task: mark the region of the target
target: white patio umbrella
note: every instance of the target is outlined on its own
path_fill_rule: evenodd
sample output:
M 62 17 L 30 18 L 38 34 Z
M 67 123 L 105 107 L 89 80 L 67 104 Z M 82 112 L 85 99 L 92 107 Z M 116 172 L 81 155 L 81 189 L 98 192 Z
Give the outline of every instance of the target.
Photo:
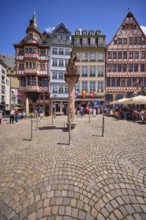
M 124 104 L 135 104 L 139 105 L 142 104 L 146 104 L 146 96 L 140 95 L 138 96 L 136 96 L 132 98 L 130 98 L 127 100 L 122 103 Z
M 129 99 L 127 98 L 123 98 L 109 103 L 110 105 L 119 104 L 125 104 L 123 103 Z

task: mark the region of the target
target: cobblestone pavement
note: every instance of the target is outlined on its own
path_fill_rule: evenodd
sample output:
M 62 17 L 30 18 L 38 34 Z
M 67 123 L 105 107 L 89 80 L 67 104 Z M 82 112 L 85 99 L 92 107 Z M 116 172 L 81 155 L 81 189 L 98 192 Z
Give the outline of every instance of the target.
M 39 122 L 39 129 L 36 131 L 36 123 L 34 122 L 33 138 L 30 142 L 30 119 L 21 120 L 18 124 L 8 124 L 8 119 L 4 120 L 0 126 L 0 220 L 12 219 L 15 220 L 35 220 L 39 219 L 44 220 L 105 220 L 103 219 L 112 220 L 146 220 L 146 124 L 124 121 L 109 117 L 105 117 L 105 136 L 101 138 L 101 132 L 102 116 L 99 115 L 95 118 L 91 118 L 91 122 L 88 121 L 88 116 L 76 119 L 77 123 L 77 128 L 71 134 L 72 143 L 68 146 L 68 133 L 64 127 L 66 120 L 66 116 L 58 116 L 54 121 L 54 127 L 51 123 L 51 118 L 44 118 L 42 122 Z

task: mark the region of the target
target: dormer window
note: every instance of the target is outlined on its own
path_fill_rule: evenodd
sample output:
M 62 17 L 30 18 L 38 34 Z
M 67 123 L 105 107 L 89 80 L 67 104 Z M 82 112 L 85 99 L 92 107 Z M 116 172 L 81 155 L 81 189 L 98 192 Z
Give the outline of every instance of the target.
M 60 43 L 61 41 L 61 36 L 57 36 L 57 42 Z
M 90 32 L 89 30 L 89 35 L 94 35 L 94 31 L 92 29 Z
M 80 35 L 80 31 L 78 29 L 76 32 L 75 30 L 75 35 Z
M 32 33 L 30 34 L 29 35 L 29 39 L 32 39 L 33 37 Z
M 82 35 L 87 35 L 87 31 L 82 31 Z
M 34 34 L 34 40 L 38 41 L 38 36 Z

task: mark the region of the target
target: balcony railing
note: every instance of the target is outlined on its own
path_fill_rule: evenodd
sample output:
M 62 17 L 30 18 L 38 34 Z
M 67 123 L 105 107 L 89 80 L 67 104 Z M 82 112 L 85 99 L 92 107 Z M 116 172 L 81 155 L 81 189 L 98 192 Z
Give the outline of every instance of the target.
M 31 86 L 28 86 L 24 87 L 20 87 L 20 90 L 26 92 L 39 92 L 42 93 L 40 92 L 44 93 L 45 91 L 45 93 L 49 92 L 49 88 L 47 87 Z

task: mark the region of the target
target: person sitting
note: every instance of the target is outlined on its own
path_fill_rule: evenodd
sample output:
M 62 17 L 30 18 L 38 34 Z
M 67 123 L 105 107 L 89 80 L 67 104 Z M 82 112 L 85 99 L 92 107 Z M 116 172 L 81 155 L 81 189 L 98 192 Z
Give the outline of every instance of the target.
M 144 115 L 143 117 L 144 113 L 144 110 L 143 109 L 139 112 L 139 116 L 142 122 L 144 122 Z
M 138 112 L 135 108 L 133 111 L 132 109 L 132 120 L 138 120 L 138 116 L 139 116 Z

